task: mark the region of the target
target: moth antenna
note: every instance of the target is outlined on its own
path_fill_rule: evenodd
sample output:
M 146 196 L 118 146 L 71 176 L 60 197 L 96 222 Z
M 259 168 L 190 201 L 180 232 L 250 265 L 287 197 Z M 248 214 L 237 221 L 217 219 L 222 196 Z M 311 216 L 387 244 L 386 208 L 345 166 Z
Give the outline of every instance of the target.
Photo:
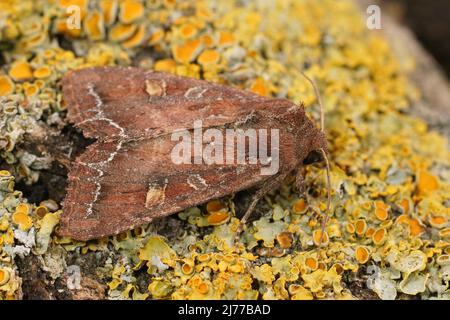
M 330 166 L 328 158 L 324 149 L 320 147 L 319 151 L 320 150 L 324 158 L 326 165 L 326 169 L 327 189 L 327 204 L 325 217 L 323 220 L 322 224 L 321 233 L 320 244 L 322 244 L 324 232 L 325 232 L 325 228 L 328 222 L 331 209 L 331 185 L 330 170 Z
M 331 184 L 330 171 L 331 173 L 330 167 L 329 160 L 324 149 L 320 147 L 319 151 L 320 150 L 324 158 L 326 165 L 327 192 L 327 204 L 325 216 L 322 223 L 321 229 L 321 233 L 320 244 L 322 244 L 325 230 L 327 224 L 329 219 L 331 208 Z M 325 129 L 324 119 L 325 119 L 324 109 L 320 93 L 319 92 L 318 87 L 315 81 L 311 78 L 307 76 L 304 72 L 300 70 L 300 72 L 305 79 L 311 84 L 314 90 L 320 109 L 320 128 L 323 133 Z
M 299 71 L 306 80 L 311 84 L 313 88 L 317 99 L 319 104 L 320 110 L 320 128 L 323 133 L 324 131 L 324 118 L 325 118 L 323 105 L 320 93 L 319 92 L 318 87 L 315 81 L 311 78 L 307 76 L 302 70 Z

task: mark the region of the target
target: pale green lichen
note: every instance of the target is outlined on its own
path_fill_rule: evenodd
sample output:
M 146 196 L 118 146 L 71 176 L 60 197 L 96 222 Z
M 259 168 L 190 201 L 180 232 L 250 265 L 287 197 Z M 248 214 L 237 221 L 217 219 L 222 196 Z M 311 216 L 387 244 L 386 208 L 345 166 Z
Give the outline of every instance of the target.
M 381 299 L 394 299 L 401 294 L 414 295 L 426 299 L 449 299 L 450 266 L 449 262 L 450 210 L 448 206 L 450 157 L 444 138 L 428 130 L 425 122 L 406 115 L 419 94 L 408 82 L 404 68 L 391 53 L 389 45 L 381 36 L 366 29 L 358 11 L 350 1 L 323 0 L 245 1 L 245 5 L 237 5 L 237 1 L 138 1 L 138 5 L 130 6 L 127 1 L 91 1 L 75 0 L 82 10 L 81 29 L 67 29 L 65 11 L 70 1 L 9 0 L 1 2 L 0 44 L 6 63 L 0 72 L 0 157 L 10 171 L 0 171 L 0 298 L 21 298 L 21 273 L 13 257 L 36 255 L 41 268 L 55 278 L 64 277 L 67 258 L 82 259 L 92 253 L 105 256 L 95 268 L 98 282 L 108 281 L 108 297 L 112 299 L 207 299 L 267 299 L 360 298 L 358 291 L 352 291 L 352 277 L 368 276 L 367 285 Z M 187 209 L 177 215 L 113 237 L 86 242 L 75 241 L 55 235 L 59 216 L 58 205 L 49 201 L 41 203 L 48 211 L 42 217 L 33 212 L 41 204 L 30 204 L 14 186 L 14 180 L 35 184 L 42 169 L 48 169 L 52 157 L 26 150 L 21 143 L 44 138 L 52 130 L 58 134 L 64 124 L 65 105 L 58 82 L 68 70 L 99 65 L 131 65 L 224 83 L 266 95 L 304 102 L 309 115 L 317 120 L 319 114 L 314 91 L 298 71 L 303 70 L 317 81 L 326 109 L 326 129 L 330 149 L 332 196 L 332 210 L 326 231 L 327 245 L 317 246 L 317 234 L 326 205 L 326 184 L 323 166 L 310 166 L 305 169 L 305 192 L 301 197 L 290 183 L 266 196 L 263 215 L 247 225 L 238 248 L 233 247 L 233 238 L 239 224 L 231 196 L 209 206 Z M 22 211 L 25 205 L 31 209 L 26 214 Z

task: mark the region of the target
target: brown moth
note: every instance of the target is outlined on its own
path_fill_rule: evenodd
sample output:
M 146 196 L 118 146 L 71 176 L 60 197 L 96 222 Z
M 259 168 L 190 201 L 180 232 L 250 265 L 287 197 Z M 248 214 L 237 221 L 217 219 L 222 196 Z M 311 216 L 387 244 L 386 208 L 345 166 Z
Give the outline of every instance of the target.
M 303 107 L 284 99 L 269 98 L 227 86 L 165 73 L 149 71 L 131 67 L 100 67 L 72 71 L 63 78 L 63 96 L 68 108 L 68 120 L 80 128 L 85 136 L 97 139 L 74 162 L 69 171 L 67 196 L 64 201 L 60 233 L 78 240 L 87 240 L 117 234 L 151 221 L 155 218 L 176 213 L 184 209 L 252 187 L 259 189 L 247 213 L 251 212 L 258 198 L 284 181 L 287 176 L 298 173 L 301 166 L 321 160 L 326 149 L 326 140 L 322 131 L 315 127 L 305 114 Z M 278 130 L 279 142 L 276 150 L 279 155 L 279 169 L 271 175 L 260 174 L 264 164 L 260 160 L 256 163 L 204 163 L 193 150 L 190 161 L 175 164 L 171 155 L 179 142 L 173 139 L 173 135 L 182 132 L 194 133 L 197 120 L 202 120 L 202 129 L 212 129 L 226 137 L 227 130 Z M 202 142 L 200 148 L 213 144 L 228 155 L 239 157 L 237 149 L 233 149 L 227 144 L 211 140 Z M 269 150 L 272 142 L 269 138 L 266 142 Z M 249 152 L 245 149 L 245 157 L 249 161 Z

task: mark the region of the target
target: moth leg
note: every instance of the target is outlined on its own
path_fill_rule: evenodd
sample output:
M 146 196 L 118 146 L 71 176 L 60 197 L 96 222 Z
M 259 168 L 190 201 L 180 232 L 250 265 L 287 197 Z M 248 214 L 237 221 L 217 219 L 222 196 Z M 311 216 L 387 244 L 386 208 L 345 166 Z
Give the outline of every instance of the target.
M 237 243 L 247 221 L 253 212 L 258 202 L 265 194 L 281 185 L 281 184 L 286 178 L 289 174 L 289 172 L 283 173 L 279 175 L 264 183 L 262 187 L 256 191 L 252 198 L 252 200 L 250 204 L 240 222 L 235 234 L 234 243 Z
M 326 165 L 326 169 L 327 189 L 327 203 L 326 214 L 324 219 L 322 223 L 321 233 L 320 244 L 322 244 L 325 228 L 327 224 L 330 217 L 331 205 L 331 180 L 330 173 L 331 171 L 329 161 L 326 153 L 324 149 L 321 148 L 320 150 L 325 160 Z
M 301 167 L 300 166 L 297 170 L 295 181 L 295 185 L 297 188 L 298 192 L 301 197 L 304 197 L 305 193 L 305 182 L 301 169 Z

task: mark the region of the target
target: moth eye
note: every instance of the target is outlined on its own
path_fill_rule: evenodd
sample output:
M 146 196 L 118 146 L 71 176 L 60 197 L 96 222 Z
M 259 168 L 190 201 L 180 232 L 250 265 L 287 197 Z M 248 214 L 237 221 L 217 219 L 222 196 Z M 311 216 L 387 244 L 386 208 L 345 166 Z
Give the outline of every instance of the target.
M 320 150 L 314 150 L 310 152 L 303 161 L 303 162 L 304 165 L 308 165 L 314 163 L 323 161 L 322 152 L 321 154 Z

